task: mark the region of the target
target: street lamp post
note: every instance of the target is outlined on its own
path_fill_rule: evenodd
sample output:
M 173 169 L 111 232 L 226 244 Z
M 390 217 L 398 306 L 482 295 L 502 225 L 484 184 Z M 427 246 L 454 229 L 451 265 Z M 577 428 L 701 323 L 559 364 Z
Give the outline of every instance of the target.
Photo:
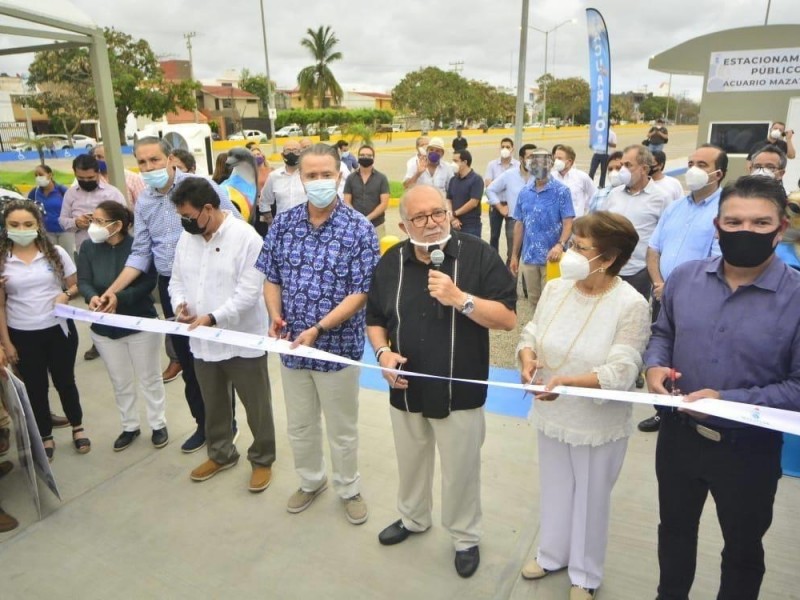
M 515 118 L 515 138 L 514 143 L 516 148 L 521 147 L 524 121 L 525 83 L 525 72 L 527 48 L 527 29 L 529 0 L 522 0 L 522 11 L 520 33 L 520 46 L 518 66 L 517 92 Z
M 569 23 L 574 23 L 576 19 L 572 18 L 565 21 L 548 30 L 543 30 L 533 26 L 529 26 L 527 27 L 545 35 L 544 73 L 546 77 L 547 73 L 549 41 L 549 34 L 555 32 L 556 30 Z M 543 99 L 542 122 L 542 136 L 544 136 L 547 116 L 547 81 L 545 77 L 543 86 Z

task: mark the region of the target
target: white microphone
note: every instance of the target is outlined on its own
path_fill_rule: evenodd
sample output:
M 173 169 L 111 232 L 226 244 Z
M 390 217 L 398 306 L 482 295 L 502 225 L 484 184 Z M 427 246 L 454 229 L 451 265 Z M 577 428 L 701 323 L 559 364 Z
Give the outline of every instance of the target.
M 430 253 L 430 257 L 433 268 L 440 272 L 441 266 L 445 259 L 445 254 L 441 249 L 437 248 Z M 437 301 L 437 317 L 441 320 L 443 317 L 443 307 L 441 303 Z

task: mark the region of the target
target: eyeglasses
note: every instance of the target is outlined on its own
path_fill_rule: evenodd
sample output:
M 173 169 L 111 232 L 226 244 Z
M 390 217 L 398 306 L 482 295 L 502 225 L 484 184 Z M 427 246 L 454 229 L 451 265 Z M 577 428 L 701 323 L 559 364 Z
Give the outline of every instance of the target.
M 752 164 L 752 171 L 760 170 L 764 170 L 774 175 L 774 174 L 779 168 L 773 165 L 764 165 Z
M 447 219 L 448 211 L 444 209 L 437 209 L 429 214 L 417 215 L 408 219 L 415 227 L 423 227 L 427 225 L 429 217 L 435 224 L 441 224 Z
M 116 222 L 118 220 L 111 220 L 96 218 L 90 218 L 90 222 L 98 225 L 102 227 L 104 227 L 108 225 Z
M 590 247 L 580 246 L 576 241 L 570 240 L 567 244 L 567 248 L 586 252 L 584 251 L 596 250 L 596 247 Z

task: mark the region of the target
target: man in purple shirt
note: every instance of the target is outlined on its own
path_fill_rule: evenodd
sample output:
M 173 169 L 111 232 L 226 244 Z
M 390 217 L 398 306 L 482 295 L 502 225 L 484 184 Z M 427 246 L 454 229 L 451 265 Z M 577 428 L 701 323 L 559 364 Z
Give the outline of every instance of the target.
M 722 256 L 684 263 L 673 270 L 664 287 L 661 311 L 644 357 L 650 392 L 669 394 L 670 368 L 676 371 L 677 384 L 688 401 L 711 398 L 800 411 L 800 275 L 773 255 L 787 225 L 784 215 L 787 195 L 779 181 L 757 176 L 745 176 L 722 191 L 716 223 Z M 713 496 L 724 540 L 719 598 L 757 599 L 765 570 L 762 538 L 771 524 L 773 502 L 781 472 L 781 433 L 691 412 L 672 412 L 663 414 L 656 450 L 656 470 L 659 486 L 660 521 L 658 550 L 660 570 L 658 600 L 688 599 L 695 572 L 699 522 L 708 492 Z
M 104 201 L 114 201 L 126 206 L 126 199 L 119 190 L 108 183 L 104 182 L 100 176 L 99 163 L 95 157 L 87 154 L 82 154 L 75 158 L 72 166 L 78 184 L 71 187 L 65 193 L 58 221 L 64 231 L 75 232 L 75 248 L 79 253 L 82 243 L 88 239 L 88 230 L 91 220 L 91 216 L 95 208 Z

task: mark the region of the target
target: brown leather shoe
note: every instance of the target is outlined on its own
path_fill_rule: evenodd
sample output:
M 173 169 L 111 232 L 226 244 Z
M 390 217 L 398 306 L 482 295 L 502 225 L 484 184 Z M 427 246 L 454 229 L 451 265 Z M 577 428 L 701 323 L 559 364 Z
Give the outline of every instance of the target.
M 235 466 L 238 462 L 238 458 L 229 463 L 223 464 L 218 463 L 210 459 L 206 461 L 198 467 L 193 470 L 190 475 L 191 479 L 198 482 L 205 481 L 209 479 L 221 471 L 229 469 Z
M 258 465 L 253 465 L 253 469 L 248 488 L 250 492 L 257 493 L 263 492 L 265 490 L 269 487 L 271 480 L 271 467 L 269 467 Z
M 163 382 L 166 383 L 170 382 L 176 379 L 182 372 L 182 368 L 179 362 L 171 361 L 166 369 L 163 371 L 162 376 Z
M 8 514 L 0 508 L 0 533 L 8 532 L 13 530 L 17 528 L 19 524 L 15 518 Z
M 0 431 L 0 456 L 4 455 L 9 451 L 10 447 L 10 428 L 2 428 Z

